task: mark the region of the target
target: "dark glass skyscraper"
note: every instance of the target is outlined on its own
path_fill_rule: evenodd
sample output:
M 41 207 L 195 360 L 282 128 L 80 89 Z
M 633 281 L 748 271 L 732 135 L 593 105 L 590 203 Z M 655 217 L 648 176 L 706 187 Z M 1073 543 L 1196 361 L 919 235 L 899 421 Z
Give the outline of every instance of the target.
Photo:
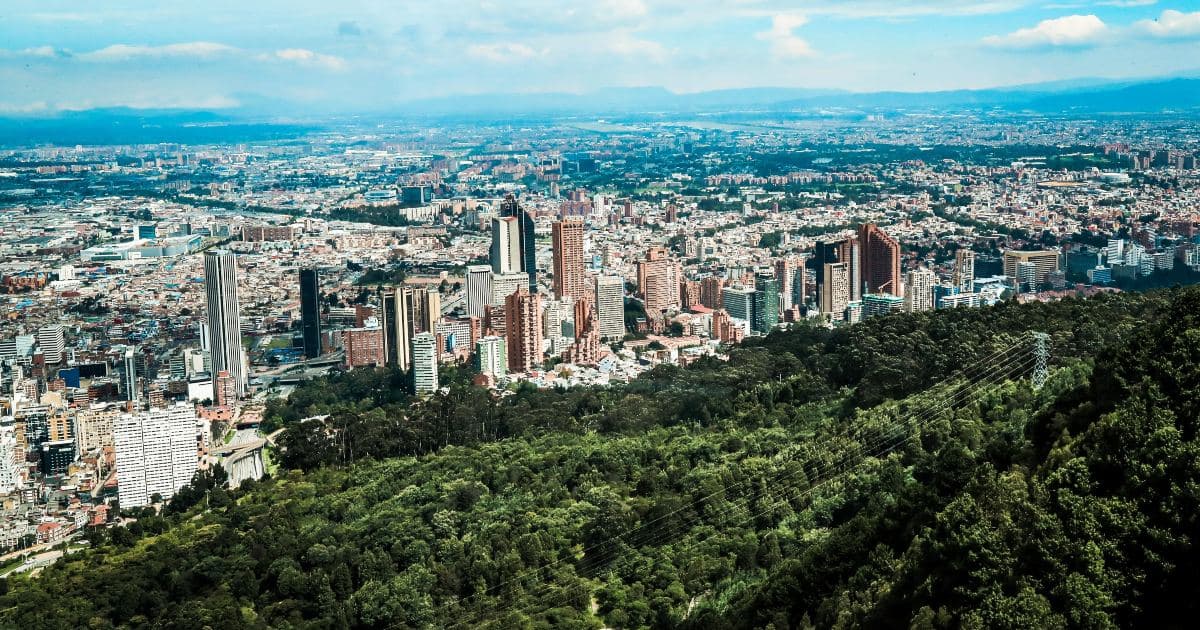
M 751 323 L 754 330 L 762 334 L 767 334 L 779 323 L 780 315 L 780 281 L 770 274 L 758 274 L 756 278 L 756 285 L 753 300 L 753 318 Z
M 513 194 L 508 194 L 500 205 L 500 217 L 517 217 L 519 225 L 519 245 L 523 271 L 528 274 L 530 293 L 537 293 L 536 268 L 536 248 L 533 218 L 529 213 L 521 208 Z
M 304 351 L 305 355 L 309 360 L 319 357 L 321 353 L 320 308 L 321 295 L 318 271 L 312 268 L 300 269 L 301 316 Z

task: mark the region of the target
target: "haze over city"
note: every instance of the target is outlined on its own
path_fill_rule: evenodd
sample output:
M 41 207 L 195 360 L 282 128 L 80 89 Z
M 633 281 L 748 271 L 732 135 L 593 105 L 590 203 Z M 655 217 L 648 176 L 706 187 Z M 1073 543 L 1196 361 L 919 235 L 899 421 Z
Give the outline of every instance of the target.
M 677 92 L 756 87 L 792 87 L 851 91 L 971 89 L 1081 79 L 1161 78 L 1200 71 L 1200 11 L 1192 2 L 1143 0 L 1066 1 L 855 0 L 806 2 L 686 0 L 613 0 L 576 4 L 538 0 L 453 2 L 247 2 L 163 3 L 140 0 L 96 3 L 13 0 L 0 9 L 0 79 L 8 87 L 0 97 L 0 114 L 50 114 L 57 111 L 115 107 L 205 109 L 276 106 L 309 113 L 383 111 L 396 104 L 432 97 L 485 93 L 589 92 L 609 87 L 654 86 Z

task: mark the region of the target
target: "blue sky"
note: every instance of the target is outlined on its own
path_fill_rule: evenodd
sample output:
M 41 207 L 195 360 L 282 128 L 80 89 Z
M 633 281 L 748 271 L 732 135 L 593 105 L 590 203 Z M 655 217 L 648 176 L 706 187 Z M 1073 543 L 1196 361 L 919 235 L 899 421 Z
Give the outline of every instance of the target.
M 1129 78 L 1200 72 L 1200 0 L 975 0 L 598 0 L 584 3 L 565 0 L 343 1 L 209 0 L 202 2 L 4 0 L 0 9 L 0 113 L 32 113 L 119 106 L 146 108 L 223 108 L 276 99 L 323 111 L 374 109 L 424 97 L 491 92 L 587 91 L 610 86 L 662 86 L 678 92 L 757 86 L 837 88 L 857 91 L 974 88 L 1088 77 Z

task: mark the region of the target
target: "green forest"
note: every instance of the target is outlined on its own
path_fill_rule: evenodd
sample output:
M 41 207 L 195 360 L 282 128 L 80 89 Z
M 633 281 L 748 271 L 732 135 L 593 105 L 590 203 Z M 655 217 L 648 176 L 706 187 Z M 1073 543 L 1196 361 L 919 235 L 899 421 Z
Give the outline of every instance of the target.
M 527 386 L 497 398 L 450 370 L 448 392 L 418 401 L 405 395 L 403 373 L 363 370 L 309 382 L 267 410 L 272 428 L 282 427 L 279 475 L 225 489 L 219 476 L 201 477 L 161 514 L 144 511 L 132 526 L 89 532 L 90 548 L 61 560 L 34 578 L 19 575 L 0 584 L 0 626 L 18 628 L 853 628 L 1194 628 L 1200 578 L 1200 288 L 1174 290 L 881 317 L 832 331 L 809 326 L 774 333 L 730 350 L 729 360 L 656 368 L 630 384 L 603 389 L 539 390 Z M 1033 330 L 1048 333 L 1051 363 L 1044 387 L 1033 386 Z

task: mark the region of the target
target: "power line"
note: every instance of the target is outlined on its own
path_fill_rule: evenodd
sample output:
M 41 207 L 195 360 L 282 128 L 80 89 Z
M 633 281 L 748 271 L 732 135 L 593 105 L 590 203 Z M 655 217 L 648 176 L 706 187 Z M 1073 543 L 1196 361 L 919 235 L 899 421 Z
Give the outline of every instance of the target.
M 939 404 L 934 404 L 909 419 L 917 426 L 924 426 L 941 412 L 958 402 L 966 402 L 984 388 L 1003 381 L 1011 369 L 1023 367 L 1030 359 L 1026 354 L 1008 355 L 1023 349 L 1020 343 L 995 352 L 973 363 L 971 367 L 960 371 L 959 378 L 971 373 L 976 374 Z M 740 486 L 753 482 L 776 483 L 794 475 L 797 471 L 784 471 L 769 480 L 747 478 L 639 525 L 600 543 L 596 543 L 583 550 L 582 556 L 587 559 L 589 552 L 597 552 L 603 547 L 622 541 L 632 545 L 643 546 L 663 540 L 674 533 L 669 531 L 659 531 L 649 538 L 634 540 L 637 534 L 695 505 L 701 505 L 721 494 L 727 494 Z M 809 494 L 818 487 L 830 482 L 837 477 L 827 478 L 829 472 L 843 473 L 853 468 L 846 468 L 855 457 L 864 458 L 871 455 L 867 451 L 887 447 L 876 454 L 886 454 L 908 440 L 907 435 L 895 443 L 886 433 L 871 444 L 863 445 L 844 454 L 839 461 L 821 465 L 813 478 L 819 480 L 800 496 Z M 451 606 L 459 606 L 509 585 L 553 568 L 564 563 L 569 557 L 562 557 L 557 560 L 522 572 L 493 586 L 463 598 L 457 598 L 438 607 L 439 613 Z M 747 503 L 755 497 L 750 496 L 733 502 L 726 510 L 730 513 L 743 502 Z M 829 438 L 828 443 L 852 437 L 851 431 Z M 459 620 L 447 627 L 462 625 L 467 620 Z M 764 496 L 771 497 L 777 491 L 768 491 Z M 956 381 L 945 381 L 946 385 L 953 387 Z M 550 583 L 542 588 L 551 588 Z

